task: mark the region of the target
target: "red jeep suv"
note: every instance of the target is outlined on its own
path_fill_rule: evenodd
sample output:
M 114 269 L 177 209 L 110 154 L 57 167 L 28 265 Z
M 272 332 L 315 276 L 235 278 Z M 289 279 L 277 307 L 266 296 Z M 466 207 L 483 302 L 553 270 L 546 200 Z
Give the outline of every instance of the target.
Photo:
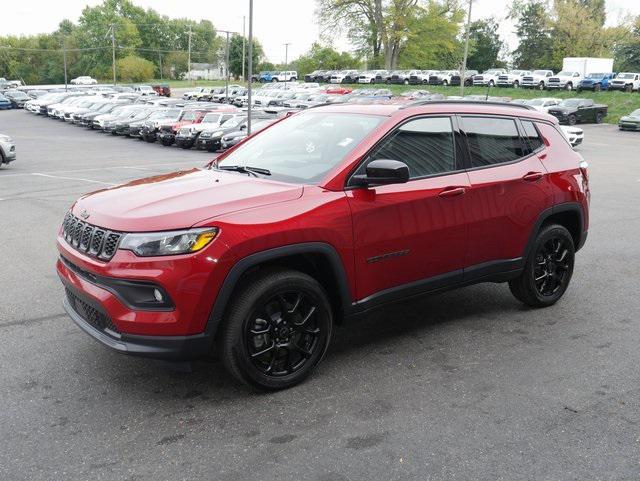
M 481 282 L 507 282 L 515 298 L 532 307 L 546 307 L 558 301 L 568 287 L 574 267 L 574 255 L 587 239 L 589 197 L 587 165 L 567 142 L 555 118 L 523 106 L 487 102 L 419 101 L 404 105 L 333 105 L 310 109 L 280 120 L 234 147 L 205 167 L 147 178 L 83 196 L 70 208 L 59 231 L 57 270 L 66 290 L 65 309 L 82 330 L 102 343 L 122 353 L 185 361 L 217 353 L 232 376 L 254 387 L 271 390 L 289 387 L 303 380 L 326 354 L 334 323 L 379 306 L 408 297 Z

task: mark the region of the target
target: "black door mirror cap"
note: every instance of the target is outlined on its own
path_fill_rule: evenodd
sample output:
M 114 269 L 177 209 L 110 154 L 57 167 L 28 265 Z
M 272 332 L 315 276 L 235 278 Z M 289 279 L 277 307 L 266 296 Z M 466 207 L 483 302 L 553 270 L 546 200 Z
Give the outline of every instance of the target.
M 407 165 L 400 161 L 388 159 L 378 159 L 370 162 L 366 167 L 366 175 L 357 175 L 353 177 L 355 185 L 370 187 L 382 185 L 386 185 L 404 183 L 408 182 L 409 178 L 409 170 Z

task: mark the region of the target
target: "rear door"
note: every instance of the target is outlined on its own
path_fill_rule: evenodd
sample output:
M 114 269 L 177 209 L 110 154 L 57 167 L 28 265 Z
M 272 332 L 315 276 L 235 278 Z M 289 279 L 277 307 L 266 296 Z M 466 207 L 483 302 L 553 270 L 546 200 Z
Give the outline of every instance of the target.
M 452 282 L 461 280 L 466 248 L 467 226 L 464 208 L 464 195 L 469 188 L 469 181 L 456 146 L 455 122 L 450 116 L 425 116 L 411 119 L 400 125 L 374 148 L 359 167 L 354 174 L 364 174 L 369 161 L 380 159 L 400 160 L 409 166 L 410 178 L 408 183 L 374 187 L 348 189 L 346 193 L 352 212 L 354 235 L 357 294 L 359 299 L 385 299 L 397 293 L 407 294 L 407 289 L 395 289 L 401 287 L 420 290 L 440 281 Z
M 493 269 L 500 270 L 518 262 L 523 253 L 533 226 L 541 212 L 552 205 L 552 192 L 547 173 L 541 159 L 546 158 L 545 146 L 534 124 L 528 121 L 521 122 L 513 117 L 460 116 L 460 126 L 467 144 L 468 173 L 471 187 L 466 198 L 466 213 L 469 223 L 469 239 L 465 275 L 489 273 Z

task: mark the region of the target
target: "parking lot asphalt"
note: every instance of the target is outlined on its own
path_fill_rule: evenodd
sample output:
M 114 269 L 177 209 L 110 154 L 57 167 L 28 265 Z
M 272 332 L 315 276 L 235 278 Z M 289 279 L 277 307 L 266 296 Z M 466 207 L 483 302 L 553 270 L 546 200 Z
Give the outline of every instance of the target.
M 0 132 L 12 135 L 17 144 L 18 161 L 0 171 L 0 480 L 318 480 L 636 480 L 640 478 L 640 193 L 640 134 L 618 132 L 614 126 L 584 126 L 586 141 L 579 150 L 589 163 L 592 192 L 591 228 L 586 246 L 578 253 L 573 281 L 563 300 L 544 311 L 525 308 L 513 298 L 505 284 L 478 285 L 388 307 L 338 328 L 328 356 L 309 380 L 296 388 L 272 394 L 255 394 L 233 383 L 218 361 L 195 363 L 191 372 L 181 366 L 117 355 L 96 343 L 77 328 L 61 309 L 63 290 L 55 272 L 55 235 L 68 206 L 81 194 L 135 178 L 204 164 L 213 154 L 178 149 L 100 134 L 19 111 L 0 112 Z

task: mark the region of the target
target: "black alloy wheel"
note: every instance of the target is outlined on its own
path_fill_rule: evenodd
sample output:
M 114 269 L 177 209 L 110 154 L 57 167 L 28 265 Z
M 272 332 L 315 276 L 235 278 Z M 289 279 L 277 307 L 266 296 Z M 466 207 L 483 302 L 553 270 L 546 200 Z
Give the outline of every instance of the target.
M 597 124 L 601 124 L 602 123 L 604 119 L 604 115 L 600 112 L 599 111 L 596 115 L 596 122 Z
M 557 237 L 552 237 L 540 246 L 535 258 L 534 269 L 534 280 L 537 291 L 542 296 L 553 296 L 563 285 L 572 266 L 569 252 L 569 248 L 565 243 L 564 239 Z
M 577 119 L 575 115 L 574 114 L 570 114 L 568 118 L 568 124 L 572 126 L 576 124 L 577 123 Z
M 255 274 L 233 298 L 218 340 L 218 347 L 222 361 L 230 374 L 238 380 L 252 387 L 264 390 L 273 390 L 289 388 L 305 379 L 324 356 L 330 341 L 332 332 L 332 311 L 328 298 L 321 285 L 313 278 L 302 272 L 278 269 L 266 269 Z
M 573 273 L 575 257 L 575 249 L 572 236 L 565 227 L 559 225 L 551 224 L 542 228 L 534 241 L 522 272 L 518 278 L 509 281 L 509 286 L 512 293 L 518 300 L 532 307 L 547 307 L 558 301 L 567 289 Z
M 318 307 L 310 297 L 299 291 L 290 291 L 278 295 L 268 300 L 256 308 L 247 321 L 244 333 L 246 346 L 251 361 L 255 368 L 264 374 L 277 377 L 292 374 L 301 369 L 312 355 L 318 344 L 321 331 L 316 315 Z

